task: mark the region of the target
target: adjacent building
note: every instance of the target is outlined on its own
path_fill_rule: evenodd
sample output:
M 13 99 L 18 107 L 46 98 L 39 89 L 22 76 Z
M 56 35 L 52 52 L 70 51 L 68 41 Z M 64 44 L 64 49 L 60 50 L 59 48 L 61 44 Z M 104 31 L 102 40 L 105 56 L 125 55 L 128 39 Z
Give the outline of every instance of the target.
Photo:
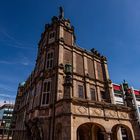
M 126 95 L 123 84 L 119 84 L 113 83 L 112 86 L 115 104 L 127 105 L 125 104 L 127 104 L 126 99 Z M 139 125 L 140 127 L 140 90 L 136 89 L 132 88 L 134 87 L 129 87 L 128 85 L 128 95 L 129 93 L 132 97 L 133 107 L 135 110 L 136 119 L 137 119 Z
M 25 82 L 19 85 L 15 105 L 13 127 L 14 129 L 13 140 L 26 140 L 30 139 L 39 140 L 139 140 L 139 135 L 134 132 L 134 124 L 137 123 L 135 118 L 131 117 L 135 114 L 132 107 L 122 103 L 122 105 L 116 103 L 112 90 L 112 83 L 108 73 L 107 58 L 94 49 L 90 51 L 83 49 L 76 45 L 76 39 L 73 26 L 71 24 L 69 19 L 64 18 L 64 12 L 62 8 L 60 8 L 60 13 L 58 17 L 54 16 L 50 24 L 46 24 L 44 32 L 42 33 L 40 41 L 38 45 L 38 52 L 35 67 L 30 75 Z M 132 103 L 132 98 L 126 97 L 127 102 Z
M 10 104 L 4 104 L 4 105 L 0 107 L 0 138 L 8 137 L 8 134 L 10 137 L 11 131 L 10 133 L 10 128 L 12 120 L 12 117 L 14 105 Z

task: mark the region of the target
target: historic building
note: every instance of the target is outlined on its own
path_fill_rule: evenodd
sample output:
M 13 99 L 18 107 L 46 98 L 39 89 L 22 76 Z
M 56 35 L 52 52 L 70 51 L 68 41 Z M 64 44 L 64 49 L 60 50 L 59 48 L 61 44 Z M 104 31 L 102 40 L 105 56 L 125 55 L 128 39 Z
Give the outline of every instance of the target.
M 13 127 L 14 131 L 13 138 L 15 140 L 26 140 L 30 139 L 37 140 L 139 140 L 138 135 L 135 134 L 133 130 L 133 124 L 137 121 L 132 121 L 133 110 L 128 104 L 124 105 L 119 105 L 115 104 L 114 96 L 112 92 L 112 84 L 108 74 L 107 61 L 106 57 L 103 56 L 94 49 L 89 52 L 89 51 L 82 49 L 76 45 L 76 40 L 74 32 L 74 28 L 71 24 L 69 19 L 64 19 L 64 12 L 62 8 L 60 8 L 60 13 L 58 17 L 53 16 L 51 24 L 45 24 L 45 31 L 41 34 L 41 39 L 38 45 L 38 52 L 35 67 L 25 83 L 20 84 L 18 89 L 14 112 Z M 133 101 L 127 96 L 126 98 L 129 103 Z

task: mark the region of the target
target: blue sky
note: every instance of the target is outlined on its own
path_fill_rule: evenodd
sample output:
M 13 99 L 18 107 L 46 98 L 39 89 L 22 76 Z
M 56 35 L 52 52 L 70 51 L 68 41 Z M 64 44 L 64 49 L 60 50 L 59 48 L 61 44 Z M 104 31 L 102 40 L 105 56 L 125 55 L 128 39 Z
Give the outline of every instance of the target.
M 32 70 L 34 66 L 36 57 L 37 49 L 37 45 L 39 41 L 41 33 L 43 32 L 45 23 L 50 22 L 52 16 L 58 15 L 58 8 L 61 4 L 65 10 L 65 17 L 70 19 L 73 26 L 74 24 L 77 40 L 77 44 L 83 48 L 90 50 L 91 48 L 95 48 L 103 55 L 107 56 L 108 60 L 108 65 L 109 69 L 110 77 L 113 82 L 120 83 L 125 79 L 129 82 L 130 85 L 138 89 L 140 88 L 140 71 L 139 73 L 140 65 L 139 61 L 140 59 L 140 9 L 140 0 L 88 0 L 84 1 L 80 0 L 1 0 L 0 3 L 0 93 L 1 99 L 6 94 L 6 101 L 9 98 L 13 98 L 16 94 L 18 83 L 24 81 L 28 76 Z

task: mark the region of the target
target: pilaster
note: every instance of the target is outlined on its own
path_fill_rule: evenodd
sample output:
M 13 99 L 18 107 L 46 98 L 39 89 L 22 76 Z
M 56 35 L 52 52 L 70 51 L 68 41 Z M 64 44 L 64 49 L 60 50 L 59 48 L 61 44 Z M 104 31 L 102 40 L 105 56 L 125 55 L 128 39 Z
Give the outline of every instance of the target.
M 58 65 L 63 64 L 63 62 L 64 58 L 63 60 L 64 54 L 64 50 L 62 42 L 60 45 L 59 43 L 59 52 Z
M 76 55 L 74 51 L 73 53 L 73 71 L 75 74 L 76 70 Z

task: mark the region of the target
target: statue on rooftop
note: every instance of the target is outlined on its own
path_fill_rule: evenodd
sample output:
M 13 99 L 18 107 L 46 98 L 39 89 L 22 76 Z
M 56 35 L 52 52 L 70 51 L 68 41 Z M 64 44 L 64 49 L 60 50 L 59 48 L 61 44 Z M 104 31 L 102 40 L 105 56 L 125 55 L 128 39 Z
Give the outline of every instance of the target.
M 59 12 L 59 18 L 62 19 L 64 18 L 64 11 L 63 7 L 60 6 L 59 9 L 60 14 Z

